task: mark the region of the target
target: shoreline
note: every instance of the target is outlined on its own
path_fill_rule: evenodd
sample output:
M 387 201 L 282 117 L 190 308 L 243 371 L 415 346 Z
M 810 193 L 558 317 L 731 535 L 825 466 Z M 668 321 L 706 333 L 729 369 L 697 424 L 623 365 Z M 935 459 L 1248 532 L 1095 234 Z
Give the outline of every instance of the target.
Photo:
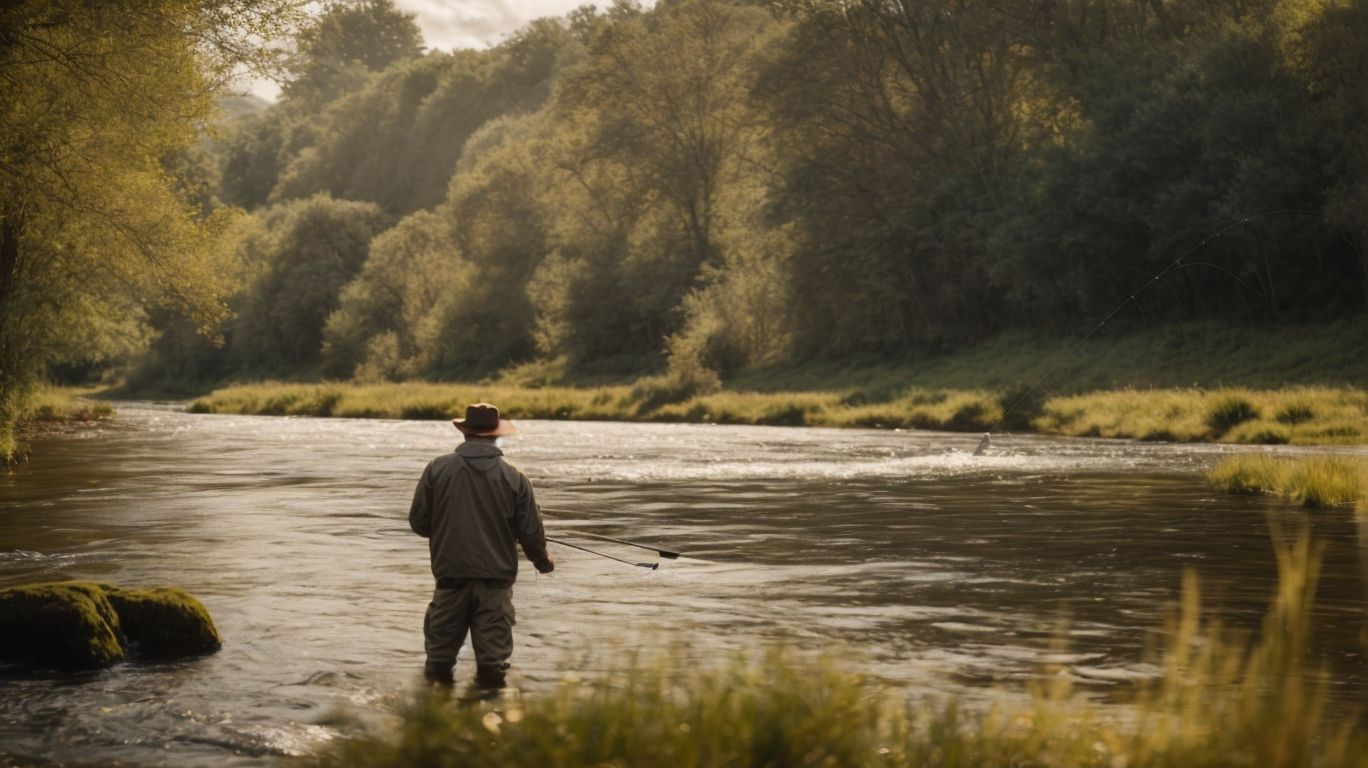
M 657 405 L 630 387 L 529 387 L 506 384 L 420 383 L 362 384 L 335 382 L 305 384 L 270 382 L 224 387 L 192 401 L 186 408 L 190 413 L 435 420 L 460 416 L 467 402 L 496 402 L 510 419 L 536 419 L 935 430 L 966 433 L 1007 432 L 1060 436 L 1263 445 L 1368 445 L 1368 390 L 1351 387 L 1121 389 L 1050 397 L 1028 402 L 1007 413 L 1018 393 L 985 390 L 907 388 L 876 399 L 852 390 L 769 392 L 724 390 Z

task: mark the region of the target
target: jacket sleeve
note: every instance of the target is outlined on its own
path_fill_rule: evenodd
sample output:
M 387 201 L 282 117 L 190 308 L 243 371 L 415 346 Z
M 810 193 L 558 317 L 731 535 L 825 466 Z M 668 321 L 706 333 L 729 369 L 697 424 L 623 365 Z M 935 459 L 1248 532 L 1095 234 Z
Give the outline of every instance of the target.
M 535 564 L 545 563 L 547 559 L 546 542 L 543 523 L 531 483 L 525 476 L 519 473 L 519 486 L 515 500 L 514 524 L 515 534 L 528 559 Z
M 412 530 L 422 537 L 427 538 L 431 536 L 432 512 L 432 466 L 430 463 L 425 469 L 417 484 L 409 514 L 409 523 Z

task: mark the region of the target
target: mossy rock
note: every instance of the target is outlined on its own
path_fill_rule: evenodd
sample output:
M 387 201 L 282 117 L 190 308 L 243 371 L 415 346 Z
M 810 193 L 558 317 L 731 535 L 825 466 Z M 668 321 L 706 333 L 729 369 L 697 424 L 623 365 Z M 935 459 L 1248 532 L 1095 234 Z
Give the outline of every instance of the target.
M 129 589 L 105 586 L 106 595 L 118 614 L 125 638 L 139 657 L 162 658 L 201 654 L 216 651 L 222 646 L 221 638 L 207 610 L 197 599 L 182 590 L 175 588 L 157 588 Z
M 203 604 L 179 588 L 126 589 L 92 582 L 61 582 L 21 586 L 0 591 L 0 661 L 57 668 L 78 669 L 107 667 L 131 655 L 139 658 L 165 659 L 211 652 L 221 647 L 221 638 Z
M 125 658 L 126 652 L 121 639 L 119 618 L 100 585 L 82 582 L 66 582 L 22 586 L 0 591 L 0 661 L 49 667 L 83 669 L 107 667 Z

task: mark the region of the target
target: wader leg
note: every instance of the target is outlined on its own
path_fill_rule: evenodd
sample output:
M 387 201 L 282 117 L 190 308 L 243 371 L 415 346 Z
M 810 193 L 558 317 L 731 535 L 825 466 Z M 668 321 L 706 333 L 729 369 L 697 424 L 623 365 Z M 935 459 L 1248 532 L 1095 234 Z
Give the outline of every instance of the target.
M 430 681 L 450 684 L 453 678 L 452 670 L 471 624 L 472 611 L 475 605 L 473 582 L 457 588 L 437 588 L 425 614 L 424 629 L 426 660 L 424 675 Z
M 475 588 L 476 596 L 470 629 L 477 663 L 477 682 L 484 687 L 498 688 L 504 686 L 506 669 L 510 668 L 508 662 L 513 650 L 513 628 L 515 617 L 512 601 L 512 587 L 482 583 Z

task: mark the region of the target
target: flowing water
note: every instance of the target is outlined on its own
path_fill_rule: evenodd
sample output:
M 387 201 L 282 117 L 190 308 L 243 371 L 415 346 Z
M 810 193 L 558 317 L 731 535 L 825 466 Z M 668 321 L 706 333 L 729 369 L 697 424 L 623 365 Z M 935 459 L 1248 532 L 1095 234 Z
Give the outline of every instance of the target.
M 915 695 L 960 695 L 972 701 L 1023 690 L 1062 631 L 1067 649 L 1052 656 L 1099 702 L 1131 681 L 1156 674 L 1142 652 L 1176 596 L 1185 567 L 1199 571 L 1206 599 L 1228 622 L 1257 628 L 1276 578 L 1266 516 L 1304 517 L 1273 501 L 1217 495 L 1205 486 L 1200 472 L 1233 448 L 1002 436 L 988 456 L 971 456 L 977 436 L 925 432 L 526 421 L 505 451 L 534 480 L 549 532 L 630 560 L 654 561 L 652 554 L 573 537 L 577 530 L 649 542 L 687 554 L 651 572 L 553 545 L 558 570 L 540 577 L 526 564 L 518 582 L 515 669 L 528 696 L 571 674 L 590 680 L 634 650 L 680 645 L 684 662 L 706 664 L 730 652 L 777 642 L 832 652 Z M 0 586 L 72 578 L 184 587 L 206 603 L 226 641 L 216 655 L 169 664 L 124 664 L 107 671 L 74 676 L 0 670 L 0 755 L 95 763 L 254 766 L 306 751 L 336 734 L 337 712 L 378 720 L 415 684 L 422 659 L 421 621 L 431 587 L 425 541 L 408 531 L 406 513 L 414 484 L 427 460 L 454 447 L 456 436 L 448 423 L 188 415 L 172 405 L 124 404 L 112 424 L 34 442 L 31 462 L 0 477 Z M 1363 641 L 1368 600 L 1368 526 L 1346 511 L 1310 515 L 1315 535 L 1327 542 L 1316 620 L 1317 652 L 1332 665 L 1336 705 L 1350 707 L 1368 698 Z M 467 646 L 457 667 L 458 678 L 474 672 Z

